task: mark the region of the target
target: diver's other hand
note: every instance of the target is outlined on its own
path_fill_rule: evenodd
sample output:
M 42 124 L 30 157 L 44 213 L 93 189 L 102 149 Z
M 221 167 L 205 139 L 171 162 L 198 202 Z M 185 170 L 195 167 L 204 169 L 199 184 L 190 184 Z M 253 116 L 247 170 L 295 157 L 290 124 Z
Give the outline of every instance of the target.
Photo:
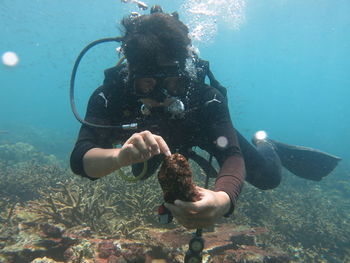
M 212 226 L 215 222 L 229 211 L 231 203 L 230 199 L 227 193 L 222 191 L 217 192 L 202 188 L 197 186 L 196 187 L 199 192 L 201 196 L 201 200 L 194 202 L 186 202 L 179 200 L 175 200 L 174 204 L 165 203 L 165 205 L 172 213 L 179 223 L 187 228 L 191 229 L 198 228 L 204 228 Z
M 134 133 L 124 144 L 121 149 L 117 150 L 116 160 L 119 167 L 127 166 L 136 163 L 145 161 L 149 159 L 153 156 L 162 153 L 166 155 L 171 155 L 171 153 L 168 146 L 162 137 L 151 133 L 151 132 L 146 130 L 139 133 Z

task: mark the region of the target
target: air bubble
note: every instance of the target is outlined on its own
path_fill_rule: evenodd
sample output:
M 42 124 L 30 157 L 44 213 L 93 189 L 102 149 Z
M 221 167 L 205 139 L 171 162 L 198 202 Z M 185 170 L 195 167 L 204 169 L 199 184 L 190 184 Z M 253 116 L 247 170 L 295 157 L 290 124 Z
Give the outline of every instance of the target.
M 216 143 L 218 147 L 222 148 L 226 148 L 228 144 L 228 140 L 227 137 L 223 136 L 221 136 L 217 138 Z
M 265 140 L 267 137 L 267 133 L 265 131 L 261 130 L 261 131 L 256 132 L 254 136 L 256 140 Z
M 5 66 L 13 67 L 17 65 L 19 61 L 19 57 L 18 56 L 15 52 L 9 51 L 7 52 L 5 52 L 2 56 L 2 61 Z
M 245 18 L 245 0 L 188 0 L 181 7 L 182 11 L 185 15 L 185 17 L 188 21 L 187 23 L 190 29 L 190 34 L 193 41 L 204 42 L 212 42 L 217 32 L 217 25 L 219 21 L 224 24 L 231 30 L 238 30 Z

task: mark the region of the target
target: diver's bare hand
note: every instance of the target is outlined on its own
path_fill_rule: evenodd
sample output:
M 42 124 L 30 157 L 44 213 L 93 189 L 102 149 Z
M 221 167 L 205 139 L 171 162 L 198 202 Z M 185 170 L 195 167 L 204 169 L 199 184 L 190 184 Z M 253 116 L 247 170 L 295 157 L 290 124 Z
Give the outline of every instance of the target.
M 165 205 L 171 212 L 180 224 L 190 229 L 199 228 L 204 228 L 212 226 L 216 221 L 229 211 L 231 203 L 228 194 L 222 191 L 216 192 L 196 186 L 196 187 L 199 192 L 201 196 L 201 200 L 194 202 L 186 202 L 179 200 L 175 200 L 174 204 L 165 203 Z
M 151 133 L 151 132 L 146 130 L 139 133 L 135 133 L 126 141 L 122 147 L 118 152 L 116 159 L 119 167 L 127 166 L 132 164 L 145 161 L 149 159 L 153 156 L 162 153 L 166 155 L 171 155 L 171 153 L 168 146 L 162 137 Z

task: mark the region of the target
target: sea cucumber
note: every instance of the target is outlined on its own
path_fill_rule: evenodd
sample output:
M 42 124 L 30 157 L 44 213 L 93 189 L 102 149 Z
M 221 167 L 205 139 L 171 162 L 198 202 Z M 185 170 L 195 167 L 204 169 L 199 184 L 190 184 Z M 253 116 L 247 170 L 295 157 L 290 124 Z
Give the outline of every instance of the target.
M 163 191 L 163 195 L 165 202 L 172 203 L 177 199 L 184 201 L 194 202 L 200 200 L 200 195 L 196 188 L 194 183 L 192 179 L 192 172 L 188 160 L 182 155 L 177 153 L 170 156 L 166 156 L 158 174 L 158 179 L 160 184 Z

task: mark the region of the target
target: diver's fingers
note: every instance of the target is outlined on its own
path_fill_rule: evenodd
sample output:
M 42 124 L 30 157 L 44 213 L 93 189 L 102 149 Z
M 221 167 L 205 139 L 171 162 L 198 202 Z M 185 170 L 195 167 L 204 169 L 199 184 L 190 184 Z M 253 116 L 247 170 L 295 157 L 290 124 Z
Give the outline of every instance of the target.
M 156 135 L 155 135 L 148 131 L 144 131 L 140 134 L 142 135 L 144 140 L 146 144 L 146 148 L 147 146 L 149 150 L 150 150 L 152 155 L 159 154 L 160 154 L 160 148 L 155 138 Z
M 208 207 L 204 206 L 203 207 L 202 200 L 201 200 L 194 202 L 187 202 L 180 200 L 175 200 L 174 203 L 178 208 L 182 210 L 184 214 L 190 215 L 194 215 L 192 216 L 199 214 L 208 210 Z
M 165 203 L 164 205 L 170 210 L 172 214 L 177 220 L 180 224 L 189 229 L 199 228 L 212 226 L 215 222 L 213 219 L 209 218 L 206 217 L 201 214 L 199 214 L 182 209 L 184 208 L 179 207 L 175 204 Z
M 167 156 L 170 156 L 171 154 L 170 150 L 167 144 L 164 139 L 160 136 L 156 135 L 154 135 L 154 137 L 157 142 L 161 152 Z
M 125 146 L 130 144 L 134 146 L 136 148 L 143 154 L 143 158 L 146 159 L 150 158 L 153 155 L 158 154 L 161 152 L 165 154 L 167 156 L 171 155 L 171 153 L 168 146 L 162 137 L 154 134 L 153 134 L 147 130 L 140 133 L 136 133 L 134 134 L 125 142 Z
M 182 216 L 182 209 L 181 209 L 175 205 L 173 204 L 168 203 L 164 203 L 164 206 L 171 211 L 172 215 L 177 218 L 178 217 Z
M 118 156 L 118 162 L 121 167 L 129 165 L 135 163 L 140 162 L 144 160 L 144 156 L 142 154 L 134 145 L 129 143 L 130 144 L 124 144 Z
M 175 200 L 174 204 L 167 203 L 163 204 L 172 212 L 175 217 L 192 216 L 197 213 L 196 211 L 187 209 L 181 206 L 179 206 L 177 201 L 179 201 L 180 200 Z
M 133 138 L 130 143 L 131 144 L 142 154 L 144 158 L 148 158 L 151 157 L 151 154 L 148 148 L 142 135 L 143 134 L 137 133 L 133 135 L 132 134 L 132 139 Z

